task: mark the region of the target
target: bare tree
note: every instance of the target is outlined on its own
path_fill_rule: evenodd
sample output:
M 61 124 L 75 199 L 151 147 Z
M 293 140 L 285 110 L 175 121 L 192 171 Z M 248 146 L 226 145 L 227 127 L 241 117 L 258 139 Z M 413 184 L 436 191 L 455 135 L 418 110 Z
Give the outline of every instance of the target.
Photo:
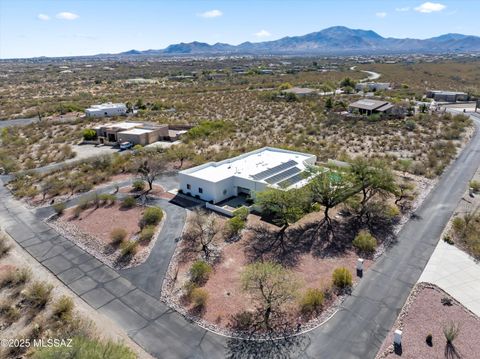
M 273 329 L 270 321 L 272 314 L 277 313 L 288 302 L 295 298 L 298 289 L 298 285 L 292 273 L 279 264 L 271 262 L 257 262 L 247 266 L 242 273 L 242 281 L 243 289 L 252 294 L 259 304 L 259 310 L 262 315 L 264 327 L 268 330 Z
M 189 222 L 189 228 L 183 235 L 183 240 L 188 244 L 188 248 L 192 250 L 202 252 L 206 261 L 210 260 L 215 249 L 215 238 L 222 232 L 222 227 L 214 215 L 201 210 L 195 210 L 191 219 Z
M 146 156 L 139 158 L 136 164 L 137 171 L 143 180 L 148 183 L 148 191 L 151 191 L 153 188 L 153 183 L 160 174 L 164 172 L 165 168 L 165 160 L 162 155 L 151 154 L 147 154 Z

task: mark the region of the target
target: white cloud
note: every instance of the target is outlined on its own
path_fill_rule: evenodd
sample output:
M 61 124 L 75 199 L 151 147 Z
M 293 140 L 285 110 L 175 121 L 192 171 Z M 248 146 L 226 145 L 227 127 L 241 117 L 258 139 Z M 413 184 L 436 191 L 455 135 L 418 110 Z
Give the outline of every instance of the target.
M 395 11 L 400 12 L 406 12 L 410 10 L 410 7 L 399 7 L 401 8 L 396 8 Z
M 422 13 L 427 13 L 438 12 L 443 10 L 447 7 L 445 5 L 438 3 L 426 2 L 415 8 L 415 11 Z
M 204 18 L 212 18 L 219 17 L 223 15 L 222 11 L 215 9 L 213 10 L 205 11 L 205 12 L 198 14 L 197 15 Z
M 271 35 L 271 33 L 266 30 L 263 29 L 258 32 L 254 34 L 255 36 L 259 38 L 263 38 L 270 37 Z
M 387 15 L 387 13 L 385 12 L 377 12 L 375 15 L 380 18 L 385 18 Z
M 74 20 L 78 18 L 80 16 L 74 13 L 68 12 L 61 12 L 56 15 L 57 20 L 58 19 L 65 20 Z
M 37 19 L 44 21 L 46 21 L 50 20 L 50 16 L 49 16 L 45 14 L 38 14 L 37 17 Z

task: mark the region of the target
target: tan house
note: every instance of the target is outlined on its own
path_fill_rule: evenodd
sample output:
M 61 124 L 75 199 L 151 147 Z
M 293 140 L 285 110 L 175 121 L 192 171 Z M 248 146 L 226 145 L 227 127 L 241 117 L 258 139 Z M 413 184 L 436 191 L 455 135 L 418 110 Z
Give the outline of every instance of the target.
M 394 106 L 390 103 L 386 101 L 377 100 L 369 99 L 361 99 L 349 105 L 349 112 L 357 111 L 362 114 L 370 115 L 374 113 L 390 113 Z
M 119 123 L 112 123 L 98 126 L 93 129 L 96 131 L 98 143 L 114 145 L 118 143 L 126 142 L 130 142 L 135 145 L 139 144 L 143 146 L 162 140 L 170 140 L 168 125 L 159 125 L 147 124 L 136 122 L 121 122 Z

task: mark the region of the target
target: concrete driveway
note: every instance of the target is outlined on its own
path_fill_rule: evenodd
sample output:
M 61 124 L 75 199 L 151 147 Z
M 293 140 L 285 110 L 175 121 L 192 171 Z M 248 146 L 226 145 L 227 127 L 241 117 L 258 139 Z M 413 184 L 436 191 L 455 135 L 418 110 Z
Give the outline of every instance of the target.
M 453 245 L 448 244 L 441 239 L 438 244 L 418 282 L 428 282 L 436 285 L 448 293 L 470 310 L 478 316 L 480 316 L 480 264 L 467 254 Z

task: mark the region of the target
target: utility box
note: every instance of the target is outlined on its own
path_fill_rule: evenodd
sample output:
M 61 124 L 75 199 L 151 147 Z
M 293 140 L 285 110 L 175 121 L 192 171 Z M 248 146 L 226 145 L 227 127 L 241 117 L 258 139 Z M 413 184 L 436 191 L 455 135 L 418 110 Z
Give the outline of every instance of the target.
M 360 257 L 357 261 L 356 267 L 357 271 L 363 271 L 364 261 L 365 260 L 361 258 Z
M 402 331 L 398 329 L 394 331 L 394 345 L 401 346 L 402 340 Z

